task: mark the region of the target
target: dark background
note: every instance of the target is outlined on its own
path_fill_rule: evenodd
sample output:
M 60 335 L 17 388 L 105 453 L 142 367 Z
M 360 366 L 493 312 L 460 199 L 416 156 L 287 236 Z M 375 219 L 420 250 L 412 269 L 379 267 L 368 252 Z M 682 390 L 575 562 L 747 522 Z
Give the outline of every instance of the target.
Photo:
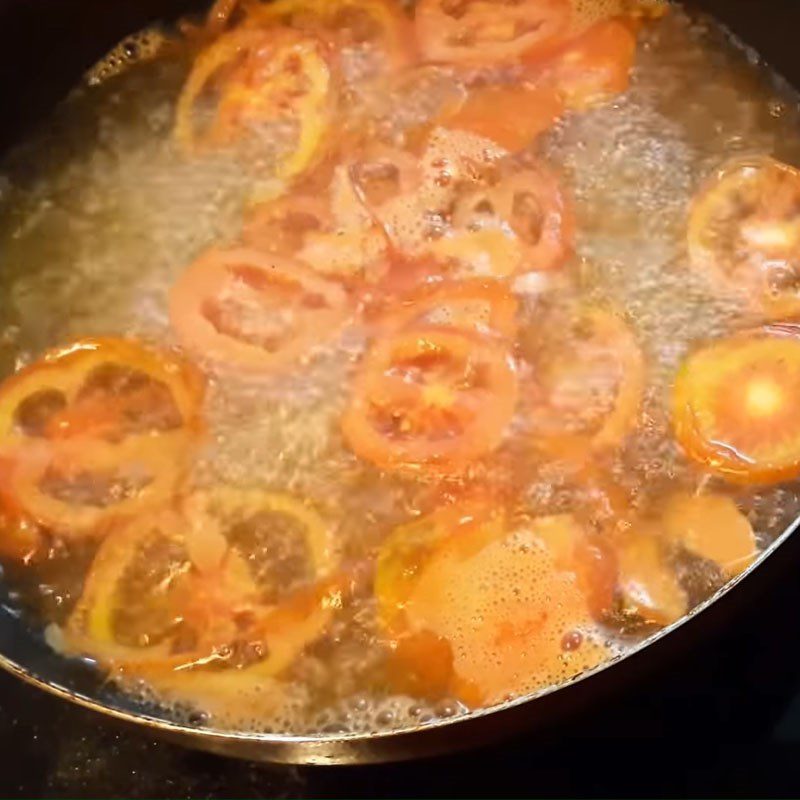
M 594 699 L 581 713 L 501 745 L 456 756 L 408 764 L 370 767 L 306 768 L 249 764 L 185 750 L 56 699 L 0 673 L 0 796 L 255 797 L 338 796 L 746 796 L 775 797 L 800 795 L 800 535 L 796 537 L 737 591 L 733 599 L 657 649 L 647 664 L 638 662 L 612 694 Z M 0 149 L 19 138 L 110 45 L 158 14 L 173 15 L 191 5 L 191 0 L 0 0 Z M 796 85 L 800 85 L 800 0 L 699 0 L 695 3 L 716 13 Z

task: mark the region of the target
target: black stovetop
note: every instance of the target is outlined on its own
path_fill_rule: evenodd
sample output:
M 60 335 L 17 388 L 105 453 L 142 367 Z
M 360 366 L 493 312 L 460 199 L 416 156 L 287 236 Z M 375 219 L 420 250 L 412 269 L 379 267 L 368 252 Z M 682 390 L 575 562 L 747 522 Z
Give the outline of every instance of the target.
M 800 581 L 786 558 L 786 578 L 773 583 L 730 626 L 677 655 L 672 652 L 658 675 L 649 675 L 615 700 L 603 700 L 561 727 L 470 753 L 408 764 L 369 767 L 305 768 L 245 763 L 191 751 L 153 739 L 151 734 L 113 723 L 93 713 L 65 704 L 4 674 L 0 675 L 0 796 L 139 797 L 468 796 L 798 796 L 800 792 Z

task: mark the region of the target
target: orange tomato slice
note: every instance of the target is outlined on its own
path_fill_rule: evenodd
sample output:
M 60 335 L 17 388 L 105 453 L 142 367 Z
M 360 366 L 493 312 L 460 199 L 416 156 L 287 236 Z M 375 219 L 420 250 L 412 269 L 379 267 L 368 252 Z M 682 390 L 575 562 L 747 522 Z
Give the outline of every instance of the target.
M 717 564 L 726 576 L 735 576 L 750 566 L 757 554 L 757 545 L 752 527 L 746 516 L 740 511 L 732 498 L 721 495 L 710 494 L 706 495 L 676 494 L 668 499 L 663 511 L 662 528 L 667 539 L 681 545 L 691 552 Z
M 315 162 L 323 147 L 333 108 L 334 84 L 327 49 L 319 40 L 289 30 L 271 31 L 236 29 L 221 36 L 198 56 L 178 100 L 174 136 L 183 151 L 191 155 L 208 148 L 227 147 L 243 138 L 257 137 L 260 126 L 281 121 L 295 123 L 299 127 L 293 143 L 282 156 L 277 166 L 276 177 L 288 180 L 304 172 Z M 198 131 L 195 106 L 211 89 L 216 96 L 216 107 L 210 124 L 202 131 Z
M 253 489 L 218 488 L 190 496 L 180 511 L 148 515 L 115 529 L 99 548 L 86 579 L 83 593 L 62 634 L 70 651 L 91 655 L 108 667 L 124 673 L 144 675 L 155 684 L 177 670 L 193 674 L 193 668 L 238 661 L 233 672 L 245 671 L 267 677 L 281 673 L 328 624 L 336 604 L 324 599 L 338 559 L 329 528 L 310 506 L 290 496 Z M 292 531 L 303 540 L 309 575 L 306 583 L 287 587 L 259 574 L 260 558 L 285 545 L 286 531 Z M 235 537 L 249 527 L 257 532 L 259 546 L 241 553 Z M 299 637 L 277 621 L 290 616 L 304 635 Z
M 796 210 L 800 201 L 800 170 L 767 157 L 762 156 L 738 159 L 725 164 L 699 191 L 692 203 L 688 229 L 688 245 L 692 264 L 725 288 L 739 293 L 749 303 L 773 316 L 791 315 L 800 309 L 800 289 L 797 284 L 800 272 L 800 222 Z
M 432 516 L 396 530 L 383 546 L 375 579 L 381 618 L 407 671 L 442 676 L 451 668 L 445 688 L 470 706 L 486 706 L 549 686 L 601 663 L 608 655 L 605 647 L 594 639 L 596 629 L 576 574 L 551 548 L 549 538 L 561 542 L 581 530 L 570 516 L 535 520 L 513 529 L 502 511 L 469 503 L 435 512 Z M 561 525 L 566 532 L 555 531 Z
M 86 339 L 48 353 L 40 360 L 8 379 L 0 388 L 0 459 L 4 460 L 6 477 L 1 488 L 7 507 L 67 536 L 102 535 L 109 520 L 151 509 L 171 496 L 185 471 L 192 448 L 204 428 L 201 413 L 204 389 L 200 372 L 175 354 L 122 339 Z
M 420 0 L 415 9 L 415 21 L 417 38 L 423 57 L 431 61 L 474 64 L 478 65 L 513 62 L 524 58 L 543 57 L 557 49 L 568 32 L 570 19 L 570 5 L 568 0 L 520 0 L 514 3 L 503 0 Z
M 183 345 L 219 370 L 227 368 L 252 373 L 263 373 L 283 368 L 310 354 L 320 343 L 337 335 L 348 317 L 350 310 L 347 295 L 339 285 L 325 280 L 308 267 L 281 256 L 248 249 L 214 250 L 206 253 L 186 269 L 173 287 L 170 302 L 170 317 L 174 328 Z
M 800 430 L 795 412 L 795 398 L 800 387 L 800 326 L 789 322 L 770 325 L 714 342 L 690 355 L 683 364 L 676 378 L 672 399 L 672 419 L 676 436 L 688 457 L 710 471 L 735 482 L 768 484 L 792 479 L 800 475 Z
M 619 571 L 619 585 L 626 610 L 649 622 L 662 626 L 668 625 L 682 618 L 688 612 L 688 599 L 667 559 L 667 554 L 657 532 L 649 530 L 645 527 L 634 530 L 617 545 L 616 554 Z
M 342 419 L 342 430 L 347 442 L 357 455 L 384 469 L 411 471 L 430 470 L 459 471 L 498 446 L 515 409 L 517 396 L 517 381 L 515 369 L 502 343 L 455 329 L 429 326 L 402 330 L 379 340 L 367 354 L 355 379 L 351 401 Z
M 584 450 L 601 450 L 616 447 L 635 426 L 645 386 L 644 357 L 630 329 L 618 315 L 600 308 L 585 307 L 568 326 L 559 324 L 557 329 L 546 333 L 537 352 L 531 354 L 534 386 L 531 419 L 534 435 L 543 444 L 556 451 L 563 447 L 567 449 L 570 441 Z

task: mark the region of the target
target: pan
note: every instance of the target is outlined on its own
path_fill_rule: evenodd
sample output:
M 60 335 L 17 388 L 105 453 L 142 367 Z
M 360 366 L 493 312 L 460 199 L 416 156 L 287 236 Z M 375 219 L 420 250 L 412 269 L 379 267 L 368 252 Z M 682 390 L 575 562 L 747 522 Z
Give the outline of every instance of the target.
M 399 732 L 305 736 L 217 731 L 198 724 L 178 724 L 114 689 L 88 664 L 56 655 L 15 611 L 4 584 L 0 586 L 0 666 L 21 679 L 55 695 L 125 723 L 142 726 L 159 735 L 191 747 L 247 759 L 312 764 L 365 763 L 416 758 L 472 746 L 525 729 L 551 725 L 604 696 L 622 691 L 675 653 L 706 637 L 712 629 L 731 624 L 740 609 L 776 580 L 783 580 L 800 548 L 799 537 L 792 536 L 800 521 L 791 524 L 745 572 L 692 610 L 685 618 L 659 631 L 634 650 L 556 688 L 491 708 Z M 197 7 L 191 0 L 140 0 L 136 3 L 101 0 L 0 0 L 0 21 L 5 40 L 0 52 L 0 99 L 4 123 L 0 131 L 0 147 L 7 148 L 20 141 L 43 120 L 90 66 L 124 36 L 157 20 L 173 20 Z M 691 10 L 712 13 L 744 45 L 763 58 L 792 85 L 800 85 L 800 67 L 794 34 L 800 24 L 800 7 L 791 0 L 697 0 Z

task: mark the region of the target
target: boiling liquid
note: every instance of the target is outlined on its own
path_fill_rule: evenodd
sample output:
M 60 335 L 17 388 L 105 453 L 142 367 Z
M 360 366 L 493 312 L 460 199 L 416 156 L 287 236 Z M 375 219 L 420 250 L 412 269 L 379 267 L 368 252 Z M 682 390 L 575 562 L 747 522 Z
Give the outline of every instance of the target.
M 778 87 L 766 69 L 756 66 L 709 20 L 691 18 L 677 7 L 642 31 L 631 90 L 600 109 L 568 116 L 540 143 L 546 159 L 562 171 L 575 199 L 578 218 L 577 257 L 565 268 L 576 275 L 579 294 L 623 310 L 647 356 L 649 383 L 640 423 L 611 468 L 641 508 L 676 487 L 692 490 L 707 479 L 686 463 L 669 433 L 667 405 L 671 376 L 691 345 L 745 325 L 748 313 L 689 268 L 685 239 L 688 202 L 702 181 L 729 157 L 761 152 L 800 164 L 797 99 Z M 244 206 L 259 188 L 234 159 L 219 156 L 187 161 L 177 154 L 171 136 L 175 101 L 189 64 L 156 59 L 158 36 L 151 33 L 122 69 L 121 51 L 91 71 L 41 134 L 6 157 L 0 182 L 0 237 L 3 267 L 0 277 L 0 367 L 5 375 L 37 358 L 45 348 L 85 335 L 134 335 L 155 343 L 176 343 L 167 318 L 167 293 L 180 272 L 207 246 L 237 239 Z M 229 376 L 210 379 L 206 411 L 212 438 L 195 465 L 191 486 L 256 485 L 309 498 L 335 529 L 344 559 L 370 559 L 393 527 L 430 510 L 430 485 L 380 475 L 346 450 L 337 426 L 365 336 L 355 327 L 292 374 L 255 381 Z M 385 653 L 371 594 L 364 591 L 292 668 L 278 700 L 261 708 L 247 699 L 207 710 L 199 717 L 181 705 L 170 710 L 176 719 L 221 728 L 321 733 L 406 728 L 465 711 L 454 699 L 426 701 L 391 693 L 380 679 Z M 55 547 L 35 579 L 16 567 L 8 570 L 15 597 L 36 621 L 63 620 L 77 598 L 93 546 Z M 524 461 L 511 439 L 497 455 L 476 467 L 474 472 L 510 470 L 531 515 L 569 511 L 584 499 L 551 465 Z M 800 510 L 800 491 L 793 485 L 735 492 L 753 524 L 762 550 L 769 545 Z M 570 293 L 543 281 L 521 282 L 526 326 L 535 326 L 542 303 L 568 302 Z M 693 564 L 691 600 L 698 603 L 723 584 L 711 565 Z M 642 639 L 608 629 L 611 653 L 623 652 Z M 399 117 L 422 113 L 416 101 L 391 111 Z M 445 68 L 435 77 L 445 95 L 450 79 Z M 148 701 L 154 700 L 147 687 L 130 687 Z M 511 430 L 523 430 L 520 413 Z M 711 488 L 733 491 L 712 479 Z M 598 4 L 582 3 L 592 14 Z

